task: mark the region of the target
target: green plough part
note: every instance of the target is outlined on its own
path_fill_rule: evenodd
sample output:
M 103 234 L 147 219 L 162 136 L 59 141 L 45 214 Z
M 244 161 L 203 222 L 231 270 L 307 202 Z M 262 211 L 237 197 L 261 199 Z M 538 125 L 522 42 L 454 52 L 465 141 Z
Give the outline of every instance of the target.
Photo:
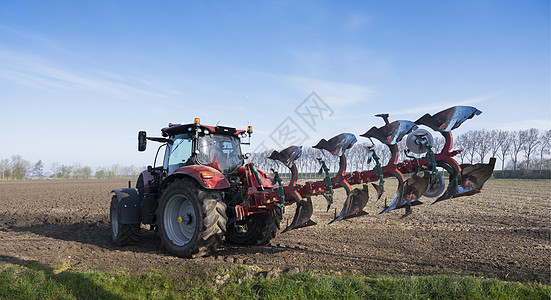
M 325 176 L 324 179 L 325 185 L 329 192 L 323 194 L 325 198 L 326 198 L 328 202 L 328 206 L 327 211 L 333 202 L 333 191 L 331 177 L 329 173 L 329 168 L 328 168 L 323 160 L 320 160 L 321 164 L 321 167 L 319 171 L 318 170 L 318 175 L 320 175 L 325 172 Z
M 280 200 L 280 203 L 276 203 L 276 205 L 280 207 L 282 211 L 282 213 L 285 213 L 285 195 L 283 186 L 282 181 L 280 177 L 278 172 L 273 169 L 270 170 L 274 173 L 274 179 L 272 180 L 272 184 L 275 184 L 277 181 L 278 187 L 278 196 Z

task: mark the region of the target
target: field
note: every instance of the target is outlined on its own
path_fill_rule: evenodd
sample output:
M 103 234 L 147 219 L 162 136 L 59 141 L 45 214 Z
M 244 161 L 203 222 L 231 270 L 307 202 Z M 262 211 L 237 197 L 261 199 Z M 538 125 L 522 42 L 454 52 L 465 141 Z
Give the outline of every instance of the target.
M 329 212 L 325 212 L 325 199 L 316 197 L 313 220 L 319 225 L 280 234 L 267 246 L 251 247 L 224 245 L 215 256 L 190 260 L 174 257 L 163 250 L 156 234 L 143 229 L 141 244 L 121 248 L 114 246 L 110 239 L 109 215 L 110 189 L 128 186 L 128 181 L 88 180 L 84 181 L 0 181 L 0 270 L 11 264 L 20 265 L 33 261 L 52 268 L 112 271 L 120 270 L 139 275 L 154 269 L 171 268 L 185 274 L 187 270 L 225 268 L 238 265 L 250 266 L 273 274 L 314 270 L 331 274 L 392 275 L 455 275 L 511 281 L 551 283 L 550 261 L 551 249 L 550 238 L 551 186 L 549 181 L 490 180 L 480 194 L 429 205 L 431 199 L 423 198 L 427 204 L 414 207 L 412 215 L 401 220 L 401 211 L 377 215 L 384 204 L 384 199 L 377 201 L 371 198 L 365 209 L 369 215 L 326 225 L 334 213 L 334 209 L 340 210 L 344 196 L 342 189 L 336 192 L 335 202 Z M 288 207 L 282 225 L 282 229 L 293 215 L 293 209 Z M 394 191 L 395 183 L 389 180 L 385 190 Z M 392 194 L 387 192 L 386 196 L 391 200 Z

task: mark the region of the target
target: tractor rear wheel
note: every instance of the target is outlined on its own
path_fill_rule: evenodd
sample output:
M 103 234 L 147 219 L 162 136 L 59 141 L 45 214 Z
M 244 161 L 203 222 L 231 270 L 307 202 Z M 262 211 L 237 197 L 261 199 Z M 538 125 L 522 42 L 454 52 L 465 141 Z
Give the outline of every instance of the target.
M 280 208 L 276 208 L 271 214 L 256 214 L 248 217 L 244 224 L 240 224 L 232 223 L 228 224 L 226 235 L 226 240 L 232 243 L 246 245 L 267 245 L 271 239 L 275 237 L 277 232 L 280 228 L 280 222 L 282 218 L 282 213 Z
M 113 195 L 110 208 L 110 216 L 112 239 L 116 245 L 121 246 L 133 244 L 139 242 L 139 231 L 140 229 L 139 224 L 121 224 L 119 208 L 119 202 L 116 196 Z
M 170 253 L 182 257 L 204 256 L 215 252 L 222 242 L 226 229 L 227 218 L 226 213 L 226 205 L 223 201 L 221 192 L 216 190 L 208 190 L 201 187 L 195 180 L 188 178 L 177 179 L 166 188 L 160 200 L 157 223 L 163 245 Z

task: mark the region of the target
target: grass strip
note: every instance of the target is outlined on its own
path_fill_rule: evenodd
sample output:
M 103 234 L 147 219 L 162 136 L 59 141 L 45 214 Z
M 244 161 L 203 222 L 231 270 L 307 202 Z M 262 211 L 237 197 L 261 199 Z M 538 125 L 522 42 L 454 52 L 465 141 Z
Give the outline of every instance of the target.
M 267 272 L 251 271 L 245 267 L 237 267 L 221 270 L 182 270 L 180 276 L 160 270 L 153 270 L 141 275 L 137 275 L 124 272 L 81 271 L 65 268 L 61 271 L 53 269 L 36 262 L 26 262 L 20 265 L 4 265 L 0 274 L 0 299 L 198 299 L 551 299 L 551 285 L 533 282 L 509 282 L 492 279 L 482 279 L 471 277 L 460 277 L 443 275 L 402 277 L 366 277 L 359 275 L 339 275 L 321 274 L 313 272 L 281 273 L 273 277 Z

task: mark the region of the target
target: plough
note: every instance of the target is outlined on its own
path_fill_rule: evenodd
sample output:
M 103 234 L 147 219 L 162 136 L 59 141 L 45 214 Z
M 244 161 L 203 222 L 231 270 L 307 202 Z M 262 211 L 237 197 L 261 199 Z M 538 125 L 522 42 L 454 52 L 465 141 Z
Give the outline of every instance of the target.
M 385 126 L 373 127 L 361 136 L 370 139 L 375 139 L 387 146 L 391 153 L 389 161 L 385 166 L 381 166 L 379 159 L 372 146 L 367 148 L 367 160 L 375 159 L 375 166 L 373 170 L 346 173 L 346 151 L 358 141 L 352 133 L 342 133 L 328 140 L 323 139 L 314 147 L 339 157 L 339 169 L 334 177 L 330 178 L 326 169 L 324 180 L 313 182 L 309 181 L 304 184 L 297 184 L 298 172 L 294 161 L 301 156 L 301 146 L 291 146 L 281 151 L 274 151 L 268 158 L 280 161 L 291 170 L 291 179 L 289 185 L 277 188 L 284 191 L 277 193 L 268 189 L 262 191 L 254 190 L 263 184 L 253 180 L 249 196 L 251 200 L 242 208 L 246 212 L 254 211 L 254 205 L 246 205 L 252 203 L 268 207 L 272 204 L 282 203 L 280 199 L 288 199 L 284 204 L 289 205 L 296 202 L 297 208 L 293 220 L 284 232 L 294 229 L 317 224 L 310 219 L 313 211 L 311 196 L 323 195 L 328 203 L 328 209 L 332 202 L 333 189 L 345 188 L 347 198 L 339 214 L 329 223 L 366 214 L 363 210 L 369 199 L 367 184 L 353 190 L 352 185 L 374 182 L 373 186 L 377 192 L 377 199 L 382 196 L 384 189 L 384 178 L 393 177 L 398 180 L 398 188 L 391 203 L 383 208 L 378 214 L 401 208 L 405 209 L 404 217 L 411 213 L 411 207 L 422 203 L 419 199 L 423 196 L 438 197 L 432 204 L 451 198 L 473 195 L 480 192 L 484 184 L 492 174 L 496 158 L 491 158 L 489 164 L 460 165 L 453 157 L 460 153 L 460 150 L 452 150 L 453 142 L 451 130 L 458 128 L 464 121 L 482 113 L 474 107 L 456 106 L 440 112 L 434 115 L 426 114 L 414 122 L 405 120 L 388 121 L 388 115 L 376 115 L 384 118 Z M 407 152 L 425 155 L 418 159 L 411 159 L 398 163 L 398 143 L 407 135 Z M 429 131 L 418 127 L 424 126 L 441 133 L 445 140 L 444 148 L 438 153 L 432 152 L 433 138 Z M 449 182 L 446 190 L 443 174 L 436 167 L 442 168 L 449 173 Z M 321 168 L 320 172 L 326 168 L 324 161 L 320 159 Z M 414 174 L 409 179 L 405 179 L 404 174 Z
M 366 147 L 366 160 L 375 164 L 374 169 L 347 173 L 346 151 L 358 141 L 353 133 L 342 133 L 328 140 L 322 139 L 313 147 L 339 158 L 339 167 L 334 177 L 323 158 L 319 158 L 321 180 L 298 183 L 299 175 L 296 163 L 302 153 L 302 146 L 291 146 L 279 151 L 273 151 L 268 158 L 281 163 L 289 169 L 291 176 L 288 184 L 284 185 L 279 173 L 273 170 L 274 178 L 251 163 L 245 164 L 246 155 L 242 155 L 240 146 L 253 132 L 250 126 L 245 130 L 237 130 L 231 127 L 202 125 L 197 117 L 192 124 L 171 124 L 161 130 L 163 137 L 148 137 L 142 130 L 138 135 L 138 151 L 145 151 L 147 140 L 163 143 L 165 152 L 162 166 L 149 166 L 139 177 L 135 188 L 113 189 L 110 213 L 113 242 L 120 246 L 139 241 L 140 224 L 149 225 L 151 229 L 159 233 L 164 246 L 170 253 L 184 257 L 213 253 L 225 238 L 227 242 L 249 245 L 265 244 L 276 235 L 286 206 L 296 204 L 294 219 L 282 232 L 317 224 L 311 218 L 313 211 L 312 196 L 324 196 L 328 211 L 333 202 L 334 189 L 344 188 L 347 196 L 341 211 L 329 223 L 365 215 L 364 208 L 369 198 L 368 183 L 372 183 L 380 200 L 385 190 L 385 179 L 391 177 L 398 181 L 398 187 L 392 201 L 378 213 L 382 213 L 404 208 L 406 216 L 411 213 L 411 207 L 421 204 L 421 196 L 436 198 L 433 203 L 456 197 L 478 194 L 494 170 L 495 157 L 488 164 L 460 165 L 454 158 L 461 150 L 452 150 L 453 140 L 451 131 L 481 112 L 472 106 L 456 106 L 432 115 L 426 114 L 414 122 L 405 120 L 389 121 L 388 114 L 377 115 L 386 123 L 379 127 L 375 126 L 359 136 L 371 140 L 371 145 Z M 390 159 L 384 167 L 374 147 L 373 138 L 385 145 L 390 151 Z M 439 153 L 434 153 L 434 141 L 430 132 L 420 126 L 428 127 L 444 136 L 445 144 Z M 406 137 L 406 160 L 399 162 L 398 143 Z M 448 188 L 440 169 L 444 169 L 449 175 Z M 412 153 L 422 157 L 415 158 Z M 407 173 L 412 175 L 406 180 Z

